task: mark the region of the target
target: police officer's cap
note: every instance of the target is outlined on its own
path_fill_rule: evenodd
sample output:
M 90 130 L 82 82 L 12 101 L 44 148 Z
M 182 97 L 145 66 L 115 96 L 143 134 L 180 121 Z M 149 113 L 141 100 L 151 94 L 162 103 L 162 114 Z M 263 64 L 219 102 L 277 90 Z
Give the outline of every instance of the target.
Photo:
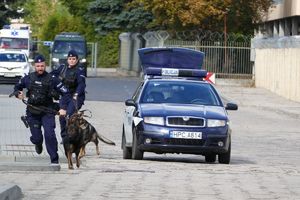
M 76 57 L 78 60 L 78 55 L 76 51 L 75 50 L 71 50 L 68 52 L 68 56 L 66 57 Z
M 37 55 L 34 60 L 35 63 L 38 63 L 45 62 L 45 59 L 43 55 Z

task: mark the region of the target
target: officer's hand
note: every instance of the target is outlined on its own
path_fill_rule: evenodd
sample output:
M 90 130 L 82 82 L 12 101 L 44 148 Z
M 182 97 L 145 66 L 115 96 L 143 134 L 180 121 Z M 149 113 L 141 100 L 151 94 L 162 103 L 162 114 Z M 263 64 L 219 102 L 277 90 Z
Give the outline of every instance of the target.
M 75 100 L 77 100 L 78 94 L 76 93 L 74 93 L 73 98 Z
M 66 110 L 62 109 L 59 110 L 59 115 L 61 116 L 65 116 L 66 114 Z
M 19 91 L 17 98 L 20 99 L 24 99 L 24 96 L 22 91 Z

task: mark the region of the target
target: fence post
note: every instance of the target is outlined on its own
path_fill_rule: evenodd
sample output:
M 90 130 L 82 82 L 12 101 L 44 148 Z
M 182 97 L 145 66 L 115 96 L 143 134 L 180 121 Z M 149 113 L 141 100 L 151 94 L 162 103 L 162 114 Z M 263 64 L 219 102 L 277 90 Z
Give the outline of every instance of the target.
M 140 33 L 133 33 L 131 37 L 133 40 L 132 55 L 131 60 L 132 58 L 132 71 L 139 73 L 141 70 L 139 57 L 138 53 L 138 49 L 144 47 L 145 43 L 145 41 Z
M 91 45 L 91 58 L 90 63 L 91 71 L 90 71 L 92 76 L 95 75 L 94 69 L 95 67 L 94 59 L 95 55 L 95 51 L 94 46 L 95 43 L 91 42 L 87 44 L 90 45 Z M 87 76 L 90 76 L 88 73 Z M 87 72 L 89 71 L 88 69 Z
M 93 65 L 94 63 L 93 68 L 93 75 L 96 76 L 97 76 L 97 60 L 98 54 L 97 56 L 98 52 L 98 43 L 97 42 L 93 43 L 94 45 L 94 54 Z
M 120 43 L 120 49 L 119 64 L 120 68 L 127 71 L 131 70 L 131 66 L 132 62 L 131 57 L 132 48 L 132 44 L 131 33 L 127 32 L 126 33 L 122 33 L 119 35 Z
M 160 45 L 159 43 L 160 47 L 162 47 L 164 46 L 164 42 L 168 39 L 170 35 L 169 34 L 167 31 L 158 31 L 157 34 L 157 38 L 159 39 Z

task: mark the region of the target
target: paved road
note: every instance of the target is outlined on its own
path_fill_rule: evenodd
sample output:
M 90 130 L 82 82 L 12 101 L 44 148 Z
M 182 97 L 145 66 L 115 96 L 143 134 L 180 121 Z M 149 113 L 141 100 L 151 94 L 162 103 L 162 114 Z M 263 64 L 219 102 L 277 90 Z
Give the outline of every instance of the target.
M 84 160 L 82 168 L 68 171 L 66 163 L 61 163 L 62 170 L 57 172 L 0 171 L 0 182 L 9 182 L 19 185 L 24 193 L 24 199 L 152 199 L 279 199 L 299 199 L 300 191 L 300 147 L 299 143 L 300 139 L 300 104 L 286 100 L 273 94 L 266 90 L 257 88 L 224 87 L 218 86 L 218 89 L 226 99 L 233 100 L 239 104 L 239 111 L 233 111 L 229 112 L 233 129 L 232 144 L 232 161 L 230 165 L 212 164 L 205 164 L 203 156 L 189 155 L 161 155 L 146 153 L 144 161 L 122 160 L 122 152 L 120 148 L 121 138 L 122 115 L 124 106 L 122 102 L 94 101 L 87 101 L 85 106 L 93 111 L 94 116 L 90 120 L 102 134 L 115 141 L 117 146 L 101 145 L 101 156 L 96 156 L 93 144 L 88 144 L 88 156 Z M 12 126 L 17 129 L 20 122 L 16 121 L 12 125 L 13 118 L 19 114 L 14 111 L 15 103 L 10 103 L 6 97 L 0 97 L 1 107 L 1 136 L 12 142 L 25 140 L 29 133 L 18 131 L 11 131 Z M 16 134 L 16 138 L 9 136 Z
M 124 102 L 126 99 L 131 97 L 138 84 L 141 80 L 138 78 L 130 77 L 132 78 L 116 77 L 109 77 L 107 78 L 103 77 L 101 78 L 87 78 L 86 80 L 87 84 L 86 95 L 86 99 L 92 101 L 107 101 L 120 102 Z M 0 95 L 3 96 L 9 95 L 13 90 L 14 84 L 0 84 Z

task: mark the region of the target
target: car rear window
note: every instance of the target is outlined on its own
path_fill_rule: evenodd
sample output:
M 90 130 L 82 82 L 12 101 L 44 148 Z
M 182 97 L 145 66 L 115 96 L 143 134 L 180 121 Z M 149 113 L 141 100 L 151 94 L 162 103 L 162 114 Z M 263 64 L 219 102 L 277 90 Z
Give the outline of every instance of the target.
M 162 81 L 152 80 L 154 81 L 149 81 L 145 87 L 141 97 L 141 103 L 170 103 L 187 104 L 210 105 L 216 106 L 221 104 L 220 103 L 214 91 L 210 85 L 202 82 L 192 81 Z

